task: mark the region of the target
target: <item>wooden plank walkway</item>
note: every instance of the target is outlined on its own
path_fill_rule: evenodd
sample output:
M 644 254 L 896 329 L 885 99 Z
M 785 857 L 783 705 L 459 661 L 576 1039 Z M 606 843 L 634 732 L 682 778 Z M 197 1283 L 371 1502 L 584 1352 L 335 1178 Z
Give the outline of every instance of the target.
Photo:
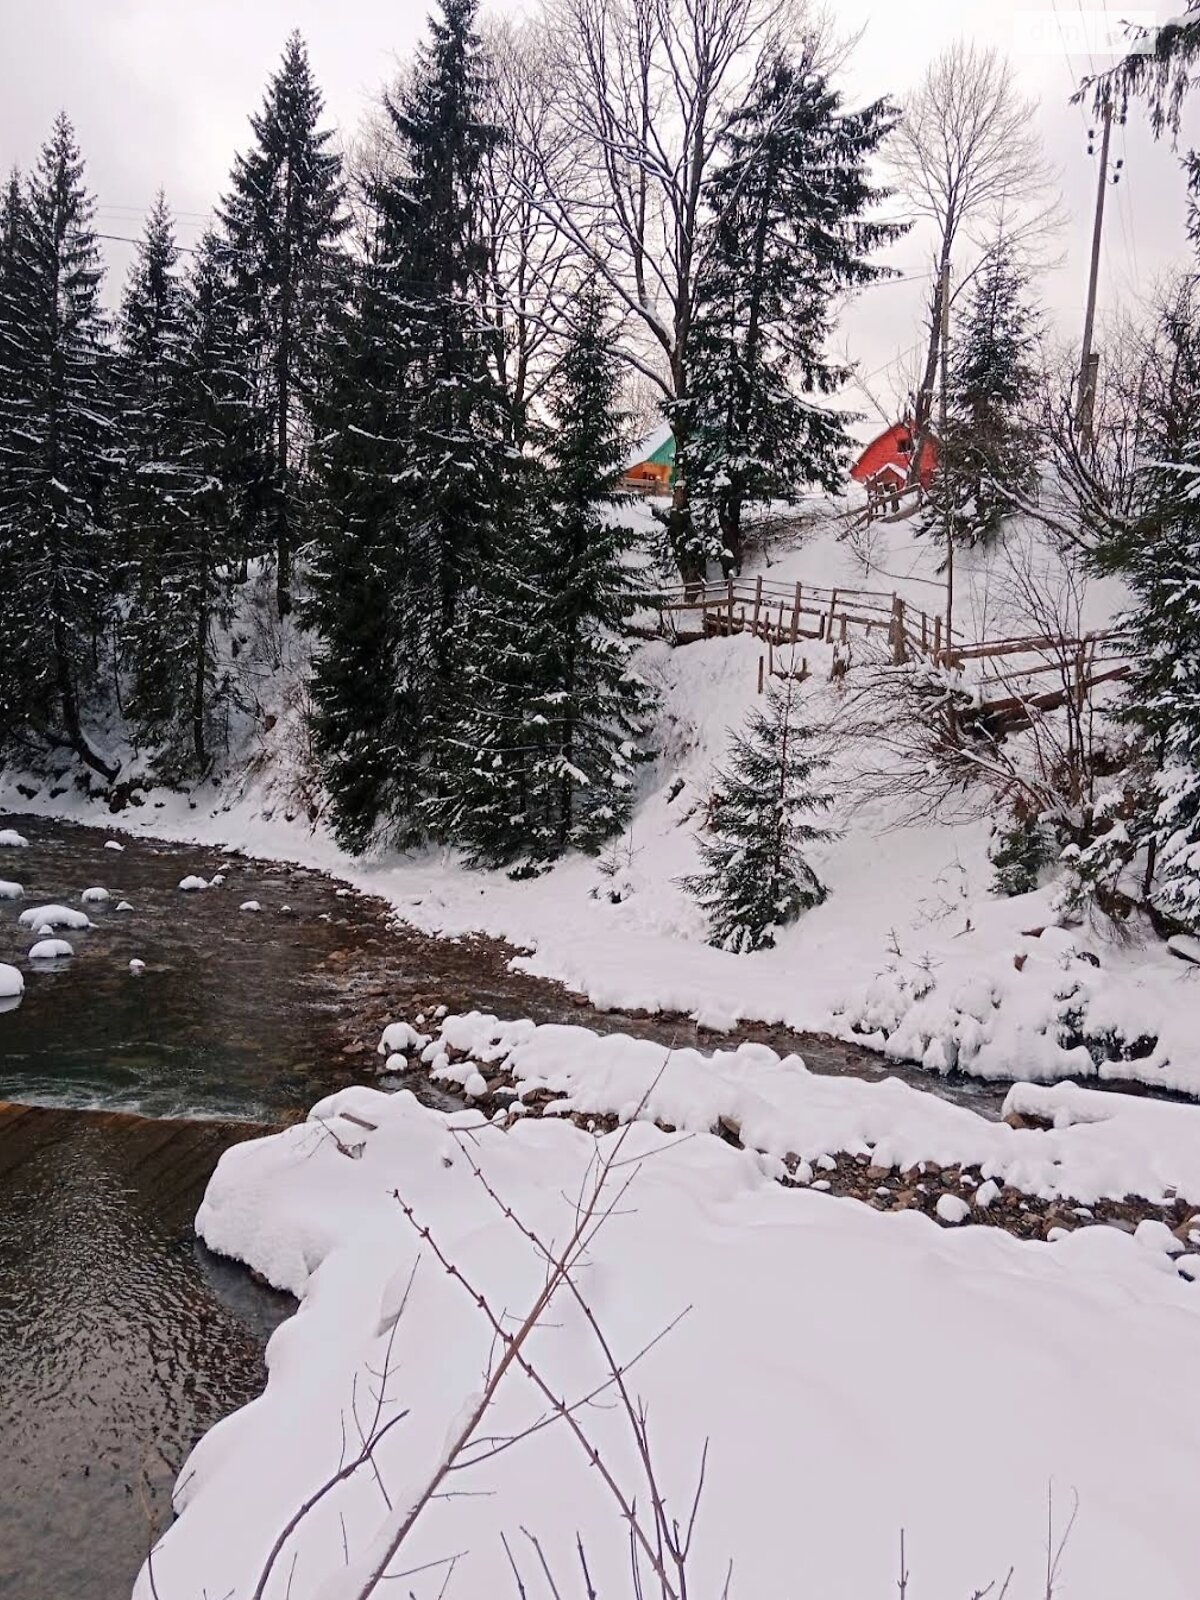
M 997 733 L 1027 725 L 1035 714 L 1075 702 L 1082 705 L 1095 686 L 1125 677 L 1129 670 L 1125 636 L 1117 630 L 1099 631 L 1078 637 L 1029 635 L 968 642 L 958 629 L 948 636 L 943 617 L 911 606 L 897 593 L 767 580 L 759 577 L 668 587 L 659 596 L 660 634 L 678 646 L 706 638 L 748 633 L 768 646 L 769 675 L 776 675 L 775 652 L 810 641 L 845 646 L 853 636 L 874 640 L 885 648 L 893 666 L 917 660 L 962 673 L 964 685 L 979 697 L 978 717 Z M 760 693 L 764 679 L 764 664 L 759 662 Z

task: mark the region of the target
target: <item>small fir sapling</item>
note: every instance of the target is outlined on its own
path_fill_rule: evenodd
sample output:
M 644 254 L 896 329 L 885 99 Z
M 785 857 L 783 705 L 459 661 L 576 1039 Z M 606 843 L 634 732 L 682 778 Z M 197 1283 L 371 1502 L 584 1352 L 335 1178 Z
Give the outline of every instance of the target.
M 768 685 L 764 706 L 752 709 L 744 730 L 732 736 L 727 767 L 718 773 L 710 804 L 709 837 L 700 843 L 702 870 L 683 881 L 685 889 L 699 901 L 708 915 L 710 943 L 739 953 L 773 946 L 777 931 L 826 898 L 827 891 L 803 853 L 807 846 L 832 838 L 835 831 L 814 819 L 829 809 L 833 798 L 818 782 L 829 762 L 813 749 L 813 732 L 800 721 L 800 684 L 789 678 Z

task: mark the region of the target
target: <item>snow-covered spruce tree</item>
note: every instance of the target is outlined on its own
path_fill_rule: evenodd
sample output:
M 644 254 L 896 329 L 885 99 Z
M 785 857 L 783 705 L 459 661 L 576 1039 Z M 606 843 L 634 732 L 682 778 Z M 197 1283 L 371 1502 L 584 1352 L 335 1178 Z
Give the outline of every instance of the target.
M 128 671 L 130 690 L 125 705 L 133 725 L 149 736 L 170 717 L 175 689 L 163 667 L 172 647 L 173 608 L 167 579 L 172 555 L 188 512 L 181 480 L 184 414 L 180 352 L 185 291 L 179 275 L 173 219 L 161 192 L 148 218 L 127 278 L 118 324 L 119 344 L 114 369 L 114 476 L 112 505 L 123 614 L 118 630 L 120 665 Z
M 487 564 L 464 652 L 464 709 L 448 742 L 450 777 L 445 787 L 444 830 L 477 861 L 534 869 L 574 848 L 593 853 L 626 822 L 632 802 L 634 767 L 643 754 L 651 694 L 631 666 L 628 620 L 643 598 L 627 561 L 635 535 L 621 520 L 617 485 L 624 453 L 618 408 L 620 380 L 602 296 L 593 282 L 582 291 L 572 333 L 548 396 L 548 419 L 541 471 L 528 465 L 515 489 L 516 501 L 494 558 Z
M 719 559 L 727 573 L 740 567 L 745 509 L 753 502 L 793 496 L 812 484 L 832 488 L 842 481 L 848 445 L 844 417 L 825 402 L 849 374 L 826 356 L 835 297 L 883 275 L 868 256 L 903 233 L 904 227 L 866 219 L 885 194 L 870 181 L 870 165 L 897 115 L 884 100 L 851 113 L 816 64 L 813 46 L 795 59 L 773 52 L 762 60 L 746 106 L 723 137 L 721 158 L 705 188 L 710 215 L 693 338 L 693 380 L 688 400 L 668 409 L 676 423 L 686 421 L 686 470 L 693 502 L 693 519 L 703 559 Z
M 256 374 L 254 404 L 259 423 L 255 442 L 261 465 L 260 502 L 253 549 L 274 557 L 279 615 L 290 612 L 293 557 L 307 535 L 303 511 L 303 472 L 309 408 L 322 368 L 322 343 L 329 313 L 345 268 L 337 244 L 349 221 L 342 211 L 341 158 L 329 148 L 333 130 L 318 128 L 324 104 L 311 72 L 306 47 L 298 32 L 288 38 L 280 69 L 270 78 L 261 111 L 250 118 L 255 145 L 237 158 L 220 212 L 228 257 L 236 285 L 243 337 Z
M 491 551 L 511 463 L 505 447 L 505 400 L 489 360 L 487 342 L 494 334 L 482 310 L 488 259 L 483 224 L 484 157 L 501 132 L 486 120 L 486 63 L 475 27 L 478 0 L 442 0 L 441 16 L 429 19 L 429 40 L 419 48 L 414 70 L 402 93 L 387 106 L 402 165 L 385 200 L 392 215 L 401 290 L 395 311 L 412 349 L 406 382 L 409 434 L 402 485 L 410 526 L 410 559 L 403 601 L 421 614 L 407 629 L 421 652 L 419 700 L 427 731 L 441 726 L 453 712 L 459 613 L 479 559 Z
M 814 819 L 830 807 L 833 797 L 819 785 L 819 776 L 829 763 L 813 749 L 813 735 L 801 719 L 799 683 L 790 677 L 768 683 L 764 705 L 751 710 L 745 730 L 732 736 L 726 770 L 718 772 L 709 807 L 708 837 L 700 842 L 702 870 L 684 881 L 684 886 L 700 903 L 708 915 L 710 943 L 740 953 L 773 946 L 777 931 L 826 898 L 826 890 L 803 853 L 806 846 L 834 837 L 833 831 Z
M 965 318 L 949 349 L 946 437 L 940 441 L 939 468 L 919 527 L 966 545 L 994 538 L 1003 522 L 1036 487 L 1041 445 L 1032 405 L 1036 389 L 1037 320 L 1029 299 L 1029 276 L 1010 241 L 1002 236 L 992 247 L 973 282 Z
M 421 669 L 433 657 L 430 637 L 412 632 L 421 624 L 421 608 L 409 594 L 426 593 L 425 574 L 413 572 L 410 495 L 405 486 L 412 432 L 407 386 L 412 361 L 403 278 L 388 191 L 372 195 L 376 216 L 369 253 L 356 274 L 354 290 L 331 328 L 329 388 L 317 411 L 319 437 L 315 457 L 318 486 L 305 619 L 315 636 L 311 685 L 314 741 L 339 843 L 361 852 L 381 828 L 404 840 L 414 835 L 420 793 Z
M 117 769 L 94 750 L 85 732 L 81 688 L 94 679 L 110 607 L 110 547 L 102 506 L 111 433 L 108 405 L 104 314 L 100 299 L 102 271 L 80 153 L 70 121 L 60 114 L 26 186 L 8 290 L 0 314 L 6 380 L 0 390 L 0 610 L 0 738 L 66 742 L 90 767 L 111 779 Z
M 400 96 L 385 103 L 398 161 L 371 186 L 371 246 L 350 307 L 337 323 L 328 406 L 321 411 L 321 510 L 307 619 L 321 637 L 314 664 L 315 738 L 339 836 L 350 848 L 361 848 L 378 833 L 411 840 L 440 809 L 420 806 L 445 788 L 451 766 L 443 744 L 436 760 L 429 753 L 464 711 L 462 648 L 477 620 L 462 618 L 495 547 L 501 506 L 512 502 L 512 462 L 504 448 L 504 402 L 487 360 L 488 327 L 481 308 L 487 253 L 482 225 L 483 157 L 498 135 L 482 115 L 486 83 L 472 0 L 447 0 Z
M 227 715 L 236 692 L 220 656 L 219 637 L 233 617 L 238 578 L 238 559 L 244 547 L 248 492 L 255 476 L 248 440 L 251 384 L 239 338 L 239 323 L 223 246 L 213 232 L 204 233 L 197 248 L 181 309 L 178 359 L 181 411 L 177 473 L 185 510 L 164 571 L 165 593 L 163 679 L 171 687 L 163 753 L 172 773 L 205 771 L 227 729 Z

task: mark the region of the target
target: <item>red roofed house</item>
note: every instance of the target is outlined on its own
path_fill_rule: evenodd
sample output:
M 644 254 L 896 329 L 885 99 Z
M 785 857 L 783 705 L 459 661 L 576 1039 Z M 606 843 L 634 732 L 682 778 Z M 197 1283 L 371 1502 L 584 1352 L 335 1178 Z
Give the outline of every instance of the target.
M 891 499 L 908 484 L 913 450 L 913 427 L 907 420 L 892 425 L 867 445 L 851 468 L 851 478 L 864 485 L 871 499 Z M 936 470 L 938 450 L 936 439 L 930 433 L 925 439 L 922 447 L 917 480 L 923 490 L 928 490 Z

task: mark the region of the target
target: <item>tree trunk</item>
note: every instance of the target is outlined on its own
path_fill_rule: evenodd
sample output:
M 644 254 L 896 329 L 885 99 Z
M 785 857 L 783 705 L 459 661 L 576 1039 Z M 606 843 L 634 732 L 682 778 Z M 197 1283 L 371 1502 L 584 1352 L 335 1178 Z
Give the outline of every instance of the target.
M 930 435 L 940 350 L 943 313 L 942 299 L 949 257 L 948 245 L 944 243 L 940 255 L 934 282 L 930 318 L 929 340 L 921 382 L 915 397 L 912 432 L 912 452 L 909 464 L 908 483 L 911 487 L 919 481 L 920 464 L 925 445 Z
M 60 620 L 56 620 L 53 629 L 55 671 L 64 728 L 70 746 L 87 765 L 110 782 L 116 778 L 120 767 L 108 764 L 91 748 L 83 732 L 79 716 L 77 693 L 72 677 Z

